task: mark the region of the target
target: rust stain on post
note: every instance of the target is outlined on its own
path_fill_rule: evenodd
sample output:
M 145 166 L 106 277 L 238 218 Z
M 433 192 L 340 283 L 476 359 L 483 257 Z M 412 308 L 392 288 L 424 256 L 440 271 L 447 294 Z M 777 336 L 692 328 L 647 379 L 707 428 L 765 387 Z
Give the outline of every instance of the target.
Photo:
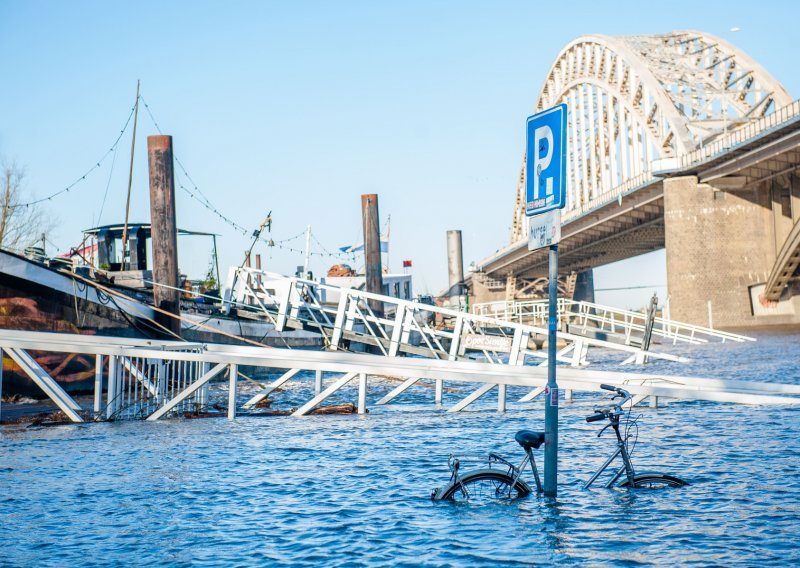
M 154 303 L 159 308 L 175 315 L 180 315 L 180 299 L 177 251 L 177 235 L 174 186 L 174 173 L 172 137 L 167 135 L 148 136 L 148 153 L 150 192 L 151 232 L 153 256 Z M 157 313 L 156 320 L 177 335 L 180 335 L 180 323 L 178 319 Z

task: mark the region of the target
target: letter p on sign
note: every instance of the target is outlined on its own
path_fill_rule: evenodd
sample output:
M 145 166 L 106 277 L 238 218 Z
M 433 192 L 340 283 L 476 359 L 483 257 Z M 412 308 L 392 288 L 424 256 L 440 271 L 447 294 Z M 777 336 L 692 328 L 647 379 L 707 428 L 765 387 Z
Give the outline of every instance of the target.
M 544 125 L 535 129 L 534 134 L 534 146 L 535 150 L 534 159 L 534 192 L 534 199 L 538 199 L 552 195 L 553 189 L 552 176 L 546 177 L 542 174 L 549 168 L 552 159 L 553 133 L 549 125 Z M 544 195 L 541 194 L 542 185 L 545 185 L 545 191 Z
M 567 108 L 565 103 L 529 117 L 527 121 L 526 199 L 526 215 L 530 216 L 565 207 L 566 187 L 565 189 L 566 177 Z

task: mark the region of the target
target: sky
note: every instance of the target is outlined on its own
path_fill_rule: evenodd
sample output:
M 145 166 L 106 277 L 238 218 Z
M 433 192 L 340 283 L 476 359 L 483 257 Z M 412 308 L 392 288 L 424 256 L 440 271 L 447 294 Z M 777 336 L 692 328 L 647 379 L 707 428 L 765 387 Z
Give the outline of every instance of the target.
M 360 194 L 377 192 L 382 225 L 391 217 L 389 269 L 400 272 L 403 260 L 411 260 L 416 293 L 437 293 L 447 285 L 446 231 L 454 228 L 463 231 L 465 267 L 508 245 L 516 187 L 525 141 L 525 118 L 532 113 L 543 82 L 557 54 L 571 40 L 583 34 L 630 35 L 696 29 L 722 37 L 750 54 L 796 98 L 800 97 L 800 45 L 794 41 L 800 6 L 792 2 L 701 2 L 672 1 L 663 3 L 574 1 L 569 3 L 404 1 L 400 2 L 80 2 L 0 0 L 0 156 L 26 167 L 25 191 L 32 200 L 62 192 L 44 204 L 56 227 L 48 236 L 51 246 L 62 251 L 80 243 L 82 229 L 124 220 L 131 142 L 129 125 L 114 152 L 109 152 L 133 107 L 137 79 L 147 108 L 140 107 L 133 173 L 131 220 L 149 222 L 146 136 L 161 133 L 173 135 L 175 154 L 189 176 L 176 167 L 177 222 L 180 228 L 218 233 L 221 271 L 241 263 L 253 231 L 271 210 L 273 221 L 269 237 L 283 248 L 256 244 L 266 269 L 290 275 L 303 261 L 305 227 L 313 227 L 311 269 L 317 276 L 344 259 L 328 254 L 361 241 Z M 622 307 L 642 307 L 653 292 L 667 296 L 665 257 L 662 251 L 594 270 L 598 301 Z M 210 239 L 181 237 L 179 255 L 180 270 L 195 279 L 205 275 L 211 255 Z M 613 292 L 608 288 L 643 287 Z M 62 191 L 89 171 L 84 180 Z

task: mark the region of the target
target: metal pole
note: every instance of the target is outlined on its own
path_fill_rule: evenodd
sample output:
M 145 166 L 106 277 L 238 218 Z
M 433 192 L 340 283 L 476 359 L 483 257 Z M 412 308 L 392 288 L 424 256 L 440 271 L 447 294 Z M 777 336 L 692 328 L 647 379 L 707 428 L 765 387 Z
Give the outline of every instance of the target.
M 238 364 L 231 364 L 229 368 L 229 389 L 228 412 L 227 416 L 229 420 L 234 420 L 236 416 L 236 396 L 238 373 Z
M 447 237 L 448 278 L 448 293 L 451 309 L 457 302 L 459 311 L 461 308 L 461 297 L 463 294 L 463 280 L 464 282 L 463 267 L 462 236 L 461 230 L 447 230 Z
M 358 406 L 357 410 L 358 414 L 366 414 L 366 397 L 367 381 L 367 377 L 366 373 L 360 373 L 359 378 Z
M 306 232 L 306 243 L 304 263 L 304 272 L 301 278 L 308 279 L 310 261 L 311 247 L 311 225 L 308 225 Z
M 219 267 L 217 246 L 216 235 L 212 235 L 213 245 L 214 266 L 216 275 L 217 289 L 221 292 L 222 284 L 220 278 Z
M 94 397 L 93 411 L 99 415 L 102 403 L 102 389 L 103 361 L 104 357 L 100 354 L 96 355 L 95 370 Z
M 544 495 L 553 497 L 557 495 L 558 427 L 558 388 L 556 380 L 557 287 L 558 271 L 558 244 L 549 246 L 549 292 L 548 315 L 548 378 L 545 405 L 545 441 L 544 464 Z
M 122 255 L 121 270 L 127 270 L 126 256 L 128 233 L 128 226 L 130 203 L 132 184 L 132 177 L 137 126 L 138 116 L 140 83 L 137 79 L 137 88 L 134 115 L 134 119 L 131 146 L 131 157 L 129 171 L 129 176 L 127 194 L 127 198 L 122 238 Z

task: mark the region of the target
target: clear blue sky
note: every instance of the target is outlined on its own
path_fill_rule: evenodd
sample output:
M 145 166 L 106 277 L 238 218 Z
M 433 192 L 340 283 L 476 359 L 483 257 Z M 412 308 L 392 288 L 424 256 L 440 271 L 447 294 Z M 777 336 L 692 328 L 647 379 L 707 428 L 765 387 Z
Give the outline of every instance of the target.
M 399 271 L 401 259 L 413 259 L 416 292 L 436 292 L 446 284 L 446 230 L 463 230 L 465 263 L 482 259 L 508 243 L 515 188 L 524 147 L 524 126 L 552 61 L 567 41 L 584 34 L 633 35 L 696 28 L 726 38 L 755 58 L 796 97 L 800 96 L 800 48 L 795 40 L 800 8 L 789 2 L 663 2 L 368 2 L 51 2 L 0 0 L 0 77 L 0 154 L 27 167 L 27 191 L 42 198 L 78 179 L 111 146 L 133 103 L 136 80 L 164 132 L 174 136 L 175 152 L 204 194 L 221 212 L 252 231 L 272 209 L 274 240 L 293 237 L 311 223 L 315 236 L 330 250 L 360 241 L 360 193 L 379 193 L 381 217 L 392 216 L 390 266 Z M 112 173 L 110 159 L 68 193 L 51 201 L 48 211 L 60 221 L 50 239 L 64 249 L 79 242 L 82 228 L 123 220 L 130 138 L 126 133 Z M 220 233 L 221 267 L 239 263 L 250 242 L 181 191 L 177 192 L 179 227 Z M 597 288 L 665 283 L 663 252 L 595 271 Z M 146 135 L 157 133 L 146 112 L 140 115 L 131 219 L 148 220 Z M 180 268 L 194 278 L 205 273 L 211 247 L 206 241 L 181 241 Z M 303 261 L 300 254 L 258 246 L 269 269 L 289 274 Z M 598 295 L 599 299 L 625 306 L 641 305 L 654 289 Z M 320 275 L 336 260 L 314 255 L 311 268 Z M 99 210 L 110 178 L 109 193 L 101 219 Z M 286 244 L 303 249 L 303 238 Z

